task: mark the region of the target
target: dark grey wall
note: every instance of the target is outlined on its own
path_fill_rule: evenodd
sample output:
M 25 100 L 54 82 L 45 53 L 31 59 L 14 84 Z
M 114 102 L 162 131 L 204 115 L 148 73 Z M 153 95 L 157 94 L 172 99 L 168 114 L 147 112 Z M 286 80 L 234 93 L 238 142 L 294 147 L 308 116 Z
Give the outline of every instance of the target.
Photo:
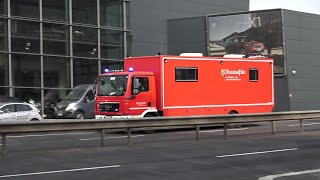
M 167 20 L 171 19 L 193 17 L 204 16 L 210 14 L 244 11 L 248 11 L 249 7 L 249 0 L 236 0 L 238 1 L 230 0 L 132 0 L 130 3 L 130 28 L 132 31 L 132 39 L 131 56 L 154 55 L 161 50 L 161 45 L 163 41 L 162 54 L 167 54 Z
M 290 101 L 290 110 L 307 110 L 320 109 L 320 16 L 318 15 L 304 13 L 286 10 L 283 10 L 284 23 L 285 41 L 285 50 L 287 62 L 287 67 L 289 83 L 289 93 L 291 94 Z M 294 70 L 296 74 L 291 73 Z
M 178 55 L 183 52 L 188 53 L 202 53 L 207 56 L 207 52 L 206 23 L 206 17 L 202 16 L 202 17 L 189 18 L 169 20 L 167 25 L 168 27 L 167 31 L 168 43 L 168 54 L 173 55 Z
M 275 106 L 273 110 L 274 111 L 276 112 L 281 111 L 289 111 L 290 109 L 290 104 L 288 83 L 288 79 L 285 75 L 285 77 L 275 77 L 274 80 L 274 88 Z

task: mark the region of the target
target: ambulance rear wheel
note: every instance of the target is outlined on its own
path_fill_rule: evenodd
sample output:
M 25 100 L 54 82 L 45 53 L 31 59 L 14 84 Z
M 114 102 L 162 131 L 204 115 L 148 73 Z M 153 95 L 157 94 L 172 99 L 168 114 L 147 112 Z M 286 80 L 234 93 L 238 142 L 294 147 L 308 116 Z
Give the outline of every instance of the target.
M 232 124 L 228 125 L 228 128 L 240 128 L 243 126 L 240 124 Z M 228 113 L 230 114 L 239 114 L 237 111 L 233 110 Z

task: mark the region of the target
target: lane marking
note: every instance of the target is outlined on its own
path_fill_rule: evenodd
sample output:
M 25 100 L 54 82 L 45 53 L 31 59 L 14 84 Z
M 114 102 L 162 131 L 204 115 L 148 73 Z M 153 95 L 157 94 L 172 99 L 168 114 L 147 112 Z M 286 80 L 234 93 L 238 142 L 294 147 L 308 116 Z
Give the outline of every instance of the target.
M 228 131 L 237 131 L 246 130 L 249 128 L 238 128 L 234 129 L 228 129 Z M 202 130 L 204 131 L 199 131 L 202 132 L 222 132 L 225 130 Z
M 293 172 L 281 174 L 274 175 L 270 175 L 263 177 L 262 177 L 257 180 L 272 180 L 276 178 L 281 177 L 294 176 L 303 174 L 307 174 L 320 172 L 320 169 L 315 169 L 317 170 L 308 170 L 297 172 Z
M 10 138 L 14 138 L 29 137 L 38 137 L 49 136 L 53 136 L 68 135 L 77 135 L 88 134 L 92 134 L 96 132 L 85 132 L 83 133 L 64 133 L 50 134 L 46 134 L 30 135 L 25 135 L 9 136 L 6 137 Z M 2 138 L 1 136 L 0 139 Z
M 287 149 L 275 150 L 265 151 L 255 152 L 245 153 L 235 154 L 225 155 L 215 156 L 218 158 L 232 157 L 237 156 L 241 156 L 252 155 L 259 154 L 274 153 L 278 152 L 293 151 L 298 150 L 298 148 L 290 148 L 292 149 Z
M 19 174 L 5 175 L 1 175 L 0 178 L 16 177 L 25 176 L 37 175 L 48 174 L 60 173 L 67 172 L 83 171 L 90 170 L 102 169 L 113 168 L 117 168 L 121 166 L 119 165 L 114 165 L 110 166 L 106 166 L 94 167 L 87 168 L 71 169 L 64 170 L 48 171 L 41 172 L 29 173 Z
M 103 139 L 115 139 L 126 138 L 129 136 L 117 136 L 113 137 L 106 137 Z M 95 140 L 100 139 L 102 138 L 89 138 L 85 139 L 79 139 L 82 141 Z M 137 137 L 142 137 L 146 135 L 133 135 L 135 136 L 130 136 L 134 138 Z
M 309 126 L 316 125 L 320 125 L 320 123 L 309 123 L 307 124 L 303 124 L 303 126 Z M 300 126 L 300 124 L 296 124 L 292 125 L 288 125 L 292 127 L 293 126 Z

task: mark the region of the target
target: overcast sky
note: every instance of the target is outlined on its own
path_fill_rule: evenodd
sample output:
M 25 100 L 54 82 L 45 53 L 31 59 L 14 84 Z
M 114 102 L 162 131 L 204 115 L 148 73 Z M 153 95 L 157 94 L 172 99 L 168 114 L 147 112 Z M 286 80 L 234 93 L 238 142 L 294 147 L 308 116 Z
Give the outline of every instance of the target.
M 271 9 L 279 8 L 293 10 L 303 12 L 311 13 L 316 14 L 320 14 L 320 0 L 250 0 L 250 10 L 254 10 Z

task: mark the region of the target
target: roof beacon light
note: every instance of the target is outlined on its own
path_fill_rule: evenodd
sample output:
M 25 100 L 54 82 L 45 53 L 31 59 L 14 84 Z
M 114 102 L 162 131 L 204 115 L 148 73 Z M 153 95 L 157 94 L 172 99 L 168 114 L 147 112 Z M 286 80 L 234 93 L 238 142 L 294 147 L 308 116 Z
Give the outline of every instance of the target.
M 130 67 L 129 70 L 129 72 L 133 72 L 134 69 L 132 68 L 134 67 Z
M 106 73 L 110 72 L 109 71 L 109 69 L 105 68 L 104 71 Z

